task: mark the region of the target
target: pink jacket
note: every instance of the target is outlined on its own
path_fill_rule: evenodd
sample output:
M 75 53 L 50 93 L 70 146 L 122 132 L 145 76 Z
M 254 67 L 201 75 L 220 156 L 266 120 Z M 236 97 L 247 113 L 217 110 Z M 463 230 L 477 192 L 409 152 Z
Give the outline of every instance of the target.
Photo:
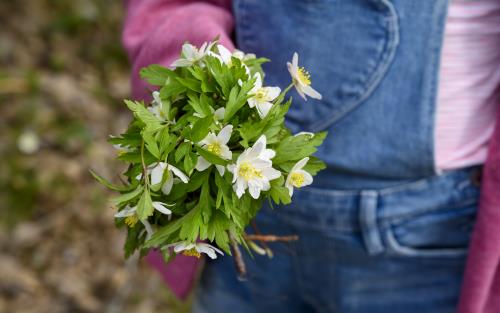
M 139 79 L 138 72 L 140 68 L 155 63 L 167 66 L 178 56 L 182 44 L 188 40 L 194 44 L 199 45 L 219 35 L 221 43 L 229 48 L 234 48 L 230 38 L 233 27 L 233 20 L 231 12 L 231 0 L 125 0 L 127 12 L 123 35 L 123 42 L 132 63 L 132 96 L 137 99 L 148 99 L 147 85 Z M 459 313 L 500 313 L 500 110 L 498 110 L 497 125 L 490 144 L 488 158 L 484 168 L 479 212 L 470 248 L 459 307 Z M 146 258 L 158 270 L 177 297 L 184 298 L 192 288 L 200 261 L 194 258 L 180 256 L 166 267 L 159 253 L 152 253 Z

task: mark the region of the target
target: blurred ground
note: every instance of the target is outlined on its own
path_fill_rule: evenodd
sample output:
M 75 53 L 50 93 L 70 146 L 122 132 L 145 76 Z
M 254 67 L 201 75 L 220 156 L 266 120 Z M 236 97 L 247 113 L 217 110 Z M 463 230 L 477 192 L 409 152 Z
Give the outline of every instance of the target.
M 1 0 L 0 5 L 0 281 L 0 312 L 44 313 L 73 312 L 179 312 L 187 309 L 174 301 L 156 274 L 143 262 L 131 260 L 125 264 L 122 252 L 123 234 L 114 228 L 111 208 L 107 202 L 108 193 L 90 177 L 87 169 L 92 168 L 106 177 L 111 177 L 120 170 L 120 164 L 113 160 L 116 152 L 106 141 L 107 134 L 115 134 L 124 129 L 130 118 L 120 100 L 128 96 L 128 65 L 119 40 L 123 12 L 121 1 L 105 0 Z

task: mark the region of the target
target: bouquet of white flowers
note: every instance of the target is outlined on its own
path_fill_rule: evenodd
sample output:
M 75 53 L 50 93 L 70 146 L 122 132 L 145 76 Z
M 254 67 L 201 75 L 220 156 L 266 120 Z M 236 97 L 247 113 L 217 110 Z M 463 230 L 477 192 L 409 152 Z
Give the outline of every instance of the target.
M 157 65 L 151 65 L 141 70 L 141 77 L 160 89 L 152 92 L 153 101 L 147 106 L 142 102 L 124 100 L 135 116 L 126 132 L 108 140 L 120 150 L 118 159 L 127 163 L 126 184 L 114 185 L 92 171 L 93 176 L 105 186 L 121 193 L 111 201 L 117 210 L 115 216 L 117 226 L 127 228 L 127 237 L 124 249 L 126 258 L 137 250 L 144 254 L 154 247 L 161 250 L 166 260 L 181 254 L 198 257 L 203 253 L 214 259 L 218 254 L 239 254 L 239 245 L 259 253 L 266 253 L 245 230 L 260 209 L 265 198 L 277 204 L 289 204 L 294 189 L 312 184 L 312 176 L 325 167 L 324 163 L 312 155 L 323 141 L 327 133 L 305 133 L 293 134 L 285 127 L 284 118 L 291 104 L 291 99 L 284 103 L 285 94 L 294 86 L 302 97 L 322 98 L 312 87 L 309 73 L 298 65 L 298 54 L 294 54 L 292 62 L 287 64 L 293 82 L 282 92 L 280 88 L 265 86 L 261 64 L 268 60 L 239 51 L 231 52 L 214 41 L 197 48 L 188 43 L 184 44 L 180 58 L 172 64 L 173 70 Z

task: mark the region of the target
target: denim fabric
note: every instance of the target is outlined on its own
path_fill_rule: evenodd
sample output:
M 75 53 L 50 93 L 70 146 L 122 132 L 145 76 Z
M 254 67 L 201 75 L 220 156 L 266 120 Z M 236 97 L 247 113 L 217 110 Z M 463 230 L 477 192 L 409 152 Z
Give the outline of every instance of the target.
M 293 132 L 328 130 L 329 136 L 317 154 L 329 167 L 317 177 L 318 186 L 343 189 L 381 188 L 435 174 L 434 153 L 434 117 L 440 54 L 448 4 L 448 0 L 242 0 L 233 0 L 236 25 L 237 48 L 273 60 L 263 66 L 267 74 L 265 81 L 267 85 L 287 86 L 291 80 L 285 64 L 291 60 L 294 51 L 299 52 L 299 63 L 311 73 L 313 87 L 323 95 L 323 100 L 304 101 L 294 93 L 294 102 L 287 116 L 287 123 Z
M 440 174 L 436 173 L 434 155 L 434 122 L 440 57 L 448 0 L 234 0 L 237 45 L 239 49 L 272 59 L 264 68 L 266 85 L 286 86 L 291 80 L 285 65 L 295 51 L 299 52 L 299 64 L 310 71 L 314 88 L 323 94 L 323 101 L 305 101 L 296 96 L 286 120 L 293 132 L 328 130 L 329 135 L 316 155 L 326 162 L 328 168 L 316 176 L 312 186 L 296 191 L 291 205 L 271 210 L 265 207 L 257 218 L 262 232 L 282 235 L 297 234 L 301 239 L 295 243 L 274 245 L 275 256 L 271 261 L 261 256 L 247 259 L 249 277 L 247 282 L 237 282 L 231 257 L 207 263 L 194 308 L 195 313 L 228 312 L 248 313 L 253 312 L 428 313 L 450 313 L 455 311 L 469 239 L 475 216 L 479 191 L 470 181 L 471 168 Z
M 298 192 L 292 205 L 273 209 L 265 207 L 258 217 L 257 222 L 262 232 L 280 235 L 299 234 L 299 241 L 287 244 L 281 243 L 271 244 L 275 255 L 272 259 L 258 255 L 245 258 L 248 269 L 248 280 L 243 282 L 237 280 L 232 258 L 224 257 L 207 263 L 195 298 L 194 313 L 218 313 L 223 312 L 246 313 L 292 313 L 297 312 L 360 313 L 450 313 L 455 312 L 469 238 L 474 224 L 479 190 L 470 180 L 474 168 L 451 172 L 384 189 L 341 190 L 306 188 Z

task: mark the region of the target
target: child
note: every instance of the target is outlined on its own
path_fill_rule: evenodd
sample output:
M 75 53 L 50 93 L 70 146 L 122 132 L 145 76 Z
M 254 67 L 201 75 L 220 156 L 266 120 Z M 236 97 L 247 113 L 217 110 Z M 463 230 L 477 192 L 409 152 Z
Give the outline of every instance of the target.
M 500 303 L 491 292 L 500 287 L 496 271 L 500 257 L 500 233 L 492 226 L 500 217 L 497 209 L 500 205 L 500 129 L 495 130 L 500 93 L 500 2 L 493 0 L 466 1 L 426 0 L 419 1 L 355 0 L 344 1 L 316 0 L 232 1 L 222 0 L 200 1 L 128 0 L 124 42 L 133 64 L 133 95 L 144 99 L 147 87 L 137 78 L 138 69 L 152 63 L 170 65 L 185 41 L 198 45 L 220 34 L 220 43 L 233 49 L 232 30 L 236 33 L 235 44 L 239 49 L 272 59 L 265 67 L 267 85 L 283 85 L 288 79 L 285 65 L 294 51 L 298 51 L 303 65 L 310 70 L 315 88 L 323 94 L 323 100 L 303 102 L 297 97 L 286 119 L 292 132 L 328 130 L 329 136 L 317 155 L 329 165 L 310 186 L 296 193 L 292 205 L 271 211 L 265 206 L 257 219 L 263 233 L 300 235 L 298 243 L 276 246 L 274 259 L 247 258 L 249 277 L 247 282 L 237 282 L 230 257 L 207 263 L 195 301 L 195 312 L 421 312 L 454 312 L 458 299 L 470 236 L 476 217 L 481 182 L 481 211 L 476 226 L 460 307 L 461 313 L 500 312 Z M 179 257 L 166 269 L 166 276 L 181 297 L 190 289 L 198 260 Z M 482 182 L 480 176 L 483 163 L 485 167 Z

